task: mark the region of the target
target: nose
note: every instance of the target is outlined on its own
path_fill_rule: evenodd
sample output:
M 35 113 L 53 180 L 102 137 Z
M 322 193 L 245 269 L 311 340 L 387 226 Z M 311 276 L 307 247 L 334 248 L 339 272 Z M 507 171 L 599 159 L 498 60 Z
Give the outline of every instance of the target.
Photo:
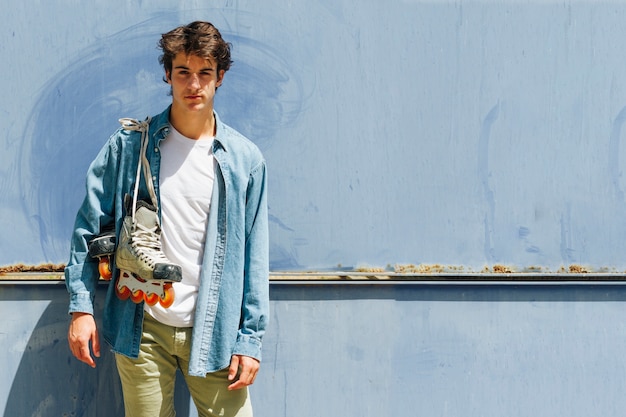
M 188 83 L 190 88 L 199 88 L 200 84 L 199 80 L 199 76 L 196 74 L 191 74 L 190 78 Z

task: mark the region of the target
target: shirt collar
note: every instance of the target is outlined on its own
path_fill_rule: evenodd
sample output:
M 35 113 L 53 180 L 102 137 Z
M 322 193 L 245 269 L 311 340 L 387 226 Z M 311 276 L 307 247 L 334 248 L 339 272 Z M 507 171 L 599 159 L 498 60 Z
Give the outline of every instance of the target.
M 153 135 L 158 142 L 162 140 L 169 134 L 170 128 L 169 117 L 171 109 L 171 104 L 160 114 L 153 119 L 154 127 L 154 133 Z M 214 143 L 214 151 L 218 147 L 226 151 L 228 151 L 227 141 L 228 142 L 226 137 L 225 126 L 221 121 L 217 113 L 214 110 L 214 114 L 216 126 L 216 131 Z

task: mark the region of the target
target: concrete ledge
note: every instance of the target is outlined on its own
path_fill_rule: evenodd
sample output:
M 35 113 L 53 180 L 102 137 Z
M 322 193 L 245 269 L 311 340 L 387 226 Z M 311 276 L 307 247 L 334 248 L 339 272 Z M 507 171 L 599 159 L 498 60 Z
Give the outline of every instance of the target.
M 419 273 L 369 272 L 347 271 L 307 272 L 297 272 L 270 272 L 270 282 L 291 282 L 314 281 L 331 282 L 336 281 L 340 282 L 359 281 L 376 282 L 380 281 L 397 282 L 427 281 L 468 282 L 505 282 L 509 281 L 518 282 L 535 282 L 539 281 L 552 282 L 579 282 L 590 281 L 597 282 L 602 281 L 613 282 L 626 281 L 626 273 L 529 273 L 524 272 L 494 273 L 473 272 L 463 273 L 453 273 L 449 272 L 433 273 Z M 59 282 L 64 280 L 63 273 L 55 272 L 21 272 L 19 273 L 8 273 L 0 274 L 0 283 L 4 281 L 18 282 L 41 281 Z

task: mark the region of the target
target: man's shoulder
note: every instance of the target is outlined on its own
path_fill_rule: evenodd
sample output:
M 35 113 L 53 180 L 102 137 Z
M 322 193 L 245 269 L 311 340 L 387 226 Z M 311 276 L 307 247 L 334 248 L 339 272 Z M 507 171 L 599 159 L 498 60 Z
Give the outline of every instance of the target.
M 226 141 L 233 144 L 233 146 L 240 146 L 256 148 L 256 145 L 247 137 L 243 134 L 232 127 L 226 124 L 222 123 L 222 131 L 218 135 L 218 139 Z
M 216 140 L 221 143 L 224 148 L 228 151 L 231 150 L 237 152 L 247 152 L 254 155 L 258 155 L 258 157 L 262 157 L 261 152 L 257 145 L 247 137 L 232 127 L 218 120 L 218 126 Z
M 153 116 L 148 116 L 143 118 L 125 117 L 118 119 L 120 125 L 114 133 L 112 137 L 124 140 L 129 138 L 133 140 L 137 138 L 141 138 L 143 131 L 148 132 L 150 136 L 154 136 L 157 133 L 169 127 L 169 107 L 162 112 Z

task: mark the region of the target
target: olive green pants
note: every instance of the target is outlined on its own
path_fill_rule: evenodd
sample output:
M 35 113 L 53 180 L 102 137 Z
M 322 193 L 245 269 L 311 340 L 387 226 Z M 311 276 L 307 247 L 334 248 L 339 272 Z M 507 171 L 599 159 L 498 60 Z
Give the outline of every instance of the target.
M 135 360 L 116 353 L 116 362 L 122 385 L 126 417 L 174 417 L 176 413 L 174 407 L 174 392 L 176 372 L 180 368 L 200 417 L 252 417 L 252 409 L 247 388 L 231 391 L 226 388 L 231 383 L 227 379 L 228 369 L 209 374 L 203 378 L 188 375 L 189 358 L 191 341 L 191 328 L 177 328 L 161 324 L 147 314 L 145 314 L 139 357 Z

